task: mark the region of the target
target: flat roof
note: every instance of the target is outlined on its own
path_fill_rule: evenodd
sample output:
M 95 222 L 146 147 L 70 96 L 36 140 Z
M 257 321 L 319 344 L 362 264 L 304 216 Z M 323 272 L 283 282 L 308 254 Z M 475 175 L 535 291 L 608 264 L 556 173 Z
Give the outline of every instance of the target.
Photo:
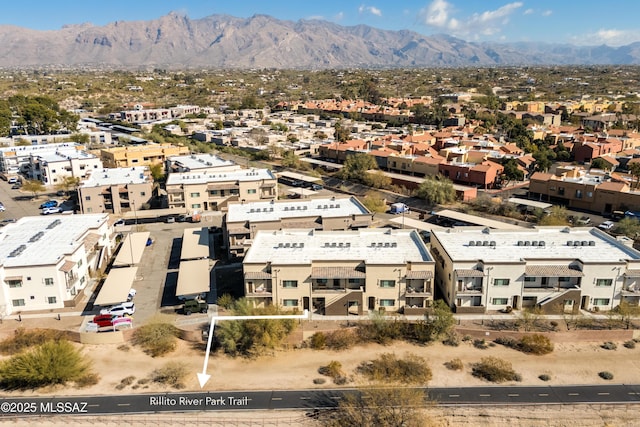
M 435 212 L 434 215 L 445 217 L 456 220 L 472 224 L 498 229 L 524 229 L 526 228 L 517 225 L 511 224 L 504 222 L 481 217 L 446 209 L 441 211 Z
M 366 208 L 356 197 L 330 197 L 307 199 L 268 201 L 262 201 L 228 204 L 227 222 L 231 223 L 248 221 L 255 222 L 277 221 L 286 218 L 309 217 L 316 217 L 320 216 L 328 218 L 370 214 Z
M 280 172 L 276 174 L 277 176 L 282 177 L 286 177 L 291 178 L 297 180 L 313 183 L 317 182 L 322 181 L 322 178 L 310 176 L 293 172 L 285 171 L 284 172 Z
M 76 142 L 62 142 L 58 143 L 51 143 L 32 145 L 22 146 L 18 146 L 0 147 L 0 153 L 8 153 L 15 152 L 21 154 L 28 155 L 34 152 L 42 152 L 54 150 L 66 147 L 78 147 L 81 145 Z M 44 135 L 24 135 L 19 138 L 29 139 L 30 136 L 36 136 L 41 139 Z M 69 135 L 58 135 L 59 136 L 65 137 Z M 55 137 L 56 135 L 49 135 Z
M 107 168 L 100 170 L 96 170 L 92 171 L 88 178 L 80 184 L 82 188 L 96 187 L 117 185 L 134 184 L 138 184 L 150 181 L 150 177 L 144 173 L 149 168 L 145 166 L 136 166 L 138 167 L 124 168 Z
M 522 261 L 526 259 L 543 259 L 547 260 L 562 259 L 579 259 L 584 262 L 604 263 L 609 262 L 617 263 L 621 260 L 640 260 L 640 252 L 625 245 L 606 233 L 593 227 L 572 228 L 568 227 L 541 227 L 533 229 L 509 230 L 493 230 L 477 227 L 461 227 L 439 231 L 435 231 L 431 234 L 441 243 L 444 249 L 453 260 L 473 260 L 513 262 Z M 495 242 L 495 246 L 490 246 L 491 242 Z M 489 242 L 485 247 L 484 241 Z M 469 243 L 473 241 L 473 246 Z
M 240 168 L 235 162 L 223 159 L 211 153 L 206 154 L 177 155 L 168 157 L 168 160 L 191 170 L 198 169 L 212 168 L 236 166 Z
M 404 226 L 404 228 L 409 229 L 417 229 L 423 231 L 445 230 L 445 228 L 440 226 L 422 221 L 407 217 L 404 218 L 400 217 L 396 217 L 388 221 L 400 226 Z
M 197 259 L 209 257 L 209 232 L 207 227 L 200 227 L 196 228 L 188 228 L 183 231 L 183 235 L 181 253 L 181 260 Z
M 96 159 L 98 157 L 85 151 L 79 150 L 74 147 L 65 147 L 67 148 L 56 149 L 54 148 L 49 151 L 40 152 L 32 153 L 32 156 L 37 157 L 41 160 L 49 163 L 54 162 L 67 161 L 71 159 Z
M 117 267 L 139 264 L 148 239 L 150 234 L 149 232 L 138 232 L 126 234 L 121 244 L 120 249 L 113 265 Z
M 240 170 L 227 171 L 215 173 L 211 172 L 183 172 L 171 173 L 167 178 L 166 185 L 187 184 L 200 184 L 214 182 L 243 181 L 248 182 L 252 181 L 271 180 L 275 180 L 276 178 L 272 171 L 268 169 L 238 169 Z
M 431 262 L 432 258 L 416 230 L 394 230 L 389 228 L 336 231 L 297 230 L 290 229 L 274 231 L 258 231 L 244 259 L 244 263 L 254 263 L 277 262 L 291 264 L 310 264 L 317 261 L 338 261 L 342 260 L 357 261 L 363 261 L 369 264 L 404 264 L 408 262 Z
M 94 302 L 94 305 L 104 306 L 118 304 L 126 301 L 130 290 L 135 279 L 138 267 L 132 267 L 111 269 L 106 279 L 103 284 L 99 293 Z
M 311 158 L 303 157 L 299 160 L 309 163 L 329 168 L 337 169 L 341 169 L 344 167 L 342 164 L 325 161 Z
M 181 261 L 178 274 L 178 278 L 176 290 L 176 296 L 182 296 L 202 293 L 210 291 L 210 276 L 209 259 L 198 259 L 196 260 Z
M 108 222 L 108 214 L 78 214 L 74 215 L 53 215 L 22 217 L 15 223 L 11 223 L 0 229 L 0 263 L 6 267 L 15 267 L 37 265 L 46 265 L 57 264 L 66 254 L 70 254 L 77 250 L 83 243 L 82 237 L 90 230 L 95 230 Z
M 552 204 L 548 203 L 531 200 L 514 197 L 510 197 L 507 201 L 514 204 L 528 206 L 536 208 L 545 209 L 547 209 L 553 206 Z

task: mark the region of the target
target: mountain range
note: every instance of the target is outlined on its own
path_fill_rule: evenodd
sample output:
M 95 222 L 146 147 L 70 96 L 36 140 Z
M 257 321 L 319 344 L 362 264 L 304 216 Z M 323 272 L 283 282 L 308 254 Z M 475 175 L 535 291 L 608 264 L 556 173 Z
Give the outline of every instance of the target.
M 6 25 L 0 26 L 0 55 L 4 68 L 20 67 L 61 66 L 66 67 L 89 66 L 127 69 L 156 67 L 169 68 L 261 68 L 316 69 L 339 68 L 446 67 L 529 65 L 640 65 L 640 42 L 619 47 L 537 43 L 474 43 L 445 35 L 425 36 L 409 30 L 393 31 L 362 25 L 347 27 L 320 20 L 283 21 L 263 14 L 244 19 L 225 15 L 213 15 L 199 19 L 192 19 L 174 12 L 157 19 L 146 21 L 118 21 L 102 26 L 88 24 L 68 25 L 58 30 L 40 31 Z

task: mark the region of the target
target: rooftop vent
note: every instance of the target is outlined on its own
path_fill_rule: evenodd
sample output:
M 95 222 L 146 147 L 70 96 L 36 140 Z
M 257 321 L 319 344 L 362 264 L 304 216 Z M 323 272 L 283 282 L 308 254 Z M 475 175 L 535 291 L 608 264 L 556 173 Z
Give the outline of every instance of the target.
M 289 248 L 291 246 L 290 243 L 285 243 L 284 246 L 285 248 Z
M 581 246 L 588 246 L 588 241 L 581 241 Z
M 524 246 L 530 246 L 531 244 L 531 242 L 529 241 L 524 241 Z
M 383 247 L 383 243 L 382 242 L 378 242 L 377 245 L 377 247 Z
M 397 242 L 392 242 L 391 245 L 391 247 L 395 247 L 393 248 L 397 247 Z
M 344 244 L 346 245 L 345 246 L 348 248 L 352 245 L 350 244 L 352 243 L 348 242 Z
M 489 244 L 489 242 L 487 241 L 483 241 L 483 246 L 488 246 Z
M 574 248 L 576 246 L 580 246 L 580 241 L 574 241 L 573 244 Z
M 546 242 L 544 241 L 540 241 L 539 244 L 539 246 L 545 246 L 546 244 Z
M 518 241 L 517 244 L 517 246 L 523 246 L 524 242 L 522 241 Z
M 591 240 L 590 242 L 589 240 L 589 246 L 595 246 L 595 241 Z
M 538 241 L 531 241 L 531 245 L 534 246 L 538 246 Z
M 494 247 L 496 246 L 496 242 L 494 241 L 490 241 L 490 246 Z
M 337 247 L 337 243 L 336 242 L 332 242 L 331 245 L 331 247 Z
M 340 208 L 340 204 L 336 204 L 335 206 L 336 208 Z
M 475 241 L 469 241 L 468 246 L 475 246 Z
M 476 241 L 476 246 L 482 246 L 482 242 L 480 241 Z
M 307 210 L 308 208 L 309 207 L 305 205 L 304 207 L 303 205 L 303 210 Z
M 297 242 L 296 244 L 295 242 L 290 245 L 294 248 L 298 247 L 297 246 Z
M 304 248 L 304 243 L 300 243 L 299 247 L 302 248 Z
M 278 247 L 281 248 L 285 245 L 282 243 L 278 243 Z
M 249 212 L 252 213 L 254 213 L 254 209 L 252 207 Z
M 566 242 L 567 247 L 568 246 L 572 246 L 573 244 L 573 242 L 569 240 L 569 241 Z

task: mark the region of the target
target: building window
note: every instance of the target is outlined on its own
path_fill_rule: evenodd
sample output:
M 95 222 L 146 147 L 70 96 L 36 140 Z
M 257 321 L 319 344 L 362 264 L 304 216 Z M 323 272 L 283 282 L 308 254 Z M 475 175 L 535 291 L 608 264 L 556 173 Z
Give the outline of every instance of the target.
M 504 305 L 508 304 L 508 298 L 493 298 L 492 300 L 492 304 L 495 305 Z
M 575 196 L 577 199 L 581 199 L 582 197 L 582 190 L 577 190 L 576 189 Z
M 53 297 L 48 297 L 48 303 L 51 304 L 55 304 L 57 302 L 57 298 L 55 296 Z
M 560 282 L 569 282 L 570 280 L 570 278 L 568 277 L 559 277 L 558 280 Z
M 316 279 L 316 283 L 319 285 L 326 285 L 328 283 L 328 279 L 322 279 L 318 278 L 320 279 Z
M 194 198 L 198 198 L 200 197 L 200 193 L 198 192 L 192 192 L 194 193 L 190 193 L 190 197 Z
M 146 196 L 146 192 L 142 191 L 144 192 L 140 192 L 140 196 Z
M 534 282 L 536 281 L 536 277 L 526 276 L 525 275 L 524 281 L 527 282 Z
M 6 281 L 10 289 L 11 288 L 21 288 L 22 286 L 22 280 L 8 280 Z
M 565 192 L 565 188 L 563 187 L 559 187 L 558 190 L 558 195 L 560 196 L 564 196 Z
M 83 277 L 80 277 L 80 284 L 84 284 L 85 280 L 85 276 L 81 276 Z
M 54 279 L 52 278 L 45 278 L 44 280 L 45 286 L 53 286 L 54 284 Z
M 12 300 L 12 306 L 14 307 L 18 307 L 25 306 L 25 300 L 23 299 L 16 299 Z
M 298 305 L 298 299 L 284 299 L 283 302 L 283 306 L 288 307 L 297 307 Z
M 380 306 L 383 307 L 391 307 L 395 305 L 395 300 L 393 299 L 380 299 Z
M 596 286 L 599 287 L 603 287 L 612 286 L 613 279 L 596 279 Z
M 91 199 L 91 196 L 85 196 L 85 200 L 88 201 L 92 200 Z
M 593 196 L 593 192 L 587 192 L 586 195 L 587 198 L 592 198 Z
M 282 283 L 283 284 L 283 288 L 296 288 L 298 287 L 298 283 L 297 280 L 283 280 Z
M 248 189 L 247 192 L 249 194 L 256 194 L 257 192 L 257 190 L 255 189 Z
M 230 192 L 231 195 L 239 195 L 240 193 L 238 189 L 231 189 Z
M 395 287 L 395 280 L 381 280 L 380 283 L 380 287 L 385 288 L 391 288 Z
M 210 190 L 209 193 L 210 196 L 214 196 L 218 195 L 218 190 Z
M 605 306 L 609 305 L 610 299 L 608 298 L 594 298 L 593 301 L 593 305 L 596 306 Z
M 87 208 L 87 213 L 92 213 L 92 208 Z
M 77 267 L 80 268 L 82 265 L 83 263 L 81 258 L 77 263 Z
M 201 208 L 201 204 L 192 204 L 191 207 L 193 209 L 197 209 Z
M 510 279 L 494 279 L 494 286 L 509 286 Z

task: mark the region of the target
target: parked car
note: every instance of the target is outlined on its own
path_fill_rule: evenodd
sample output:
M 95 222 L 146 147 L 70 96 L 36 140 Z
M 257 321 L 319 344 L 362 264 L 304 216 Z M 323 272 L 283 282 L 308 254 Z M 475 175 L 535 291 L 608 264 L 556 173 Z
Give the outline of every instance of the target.
M 124 219 L 120 219 L 116 221 L 113 225 L 114 227 L 117 226 L 121 226 L 125 225 L 125 221 Z
M 206 313 L 208 310 L 208 304 L 205 302 L 203 302 L 193 299 L 185 301 L 182 310 L 185 315 L 189 315 L 195 312 Z
M 4 212 L 6 209 L 3 203 L 0 202 L 0 212 Z
M 19 179 L 16 177 L 12 177 L 8 179 L 8 183 L 10 184 L 14 184 L 19 182 Z
M 113 326 L 113 320 L 117 318 L 118 318 L 118 316 L 111 314 L 100 314 L 93 317 L 92 322 L 98 325 L 98 327 L 108 327 Z
M 587 216 L 582 216 L 576 220 L 576 224 L 579 225 L 587 225 L 591 222 L 591 218 Z
M 40 209 L 56 207 L 58 206 L 58 202 L 54 200 L 48 200 L 40 205 Z
M 123 316 L 127 315 L 130 316 L 135 313 L 135 304 L 132 302 L 126 302 L 121 304 L 115 305 L 101 310 L 99 314 L 110 314 L 118 316 Z
M 62 211 L 62 209 L 58 207 L 47 207 L 42 210 L 42 215 L 46 215 L 50 214 L 61 213 Z
M 131 288 L 128 294 L 127 301 L 127 302 L 131 302 L 134 298 L 136 296 L 137 292 L 135 289 Z
M 604 230 L 608 230 L 612 229 L 615 225 L 615 222 L 610 220 L 607 220 L 599 225 L 598 227 Z
M 11 189 L 15 189 L 13 190 L 19 189 L 23 186 L 22 185 L 18 183 L 17 183 L 13 185 L 12 185 Z
M 188 215 L 184 215 L 184 214 L 177 217 L 177 222 L 189 222 L 190 220 L 190 216 Z
M 176 222 L 176 218 L 173 216 L 167 216 L 165 220 L 166 223 L 174 223 Z

